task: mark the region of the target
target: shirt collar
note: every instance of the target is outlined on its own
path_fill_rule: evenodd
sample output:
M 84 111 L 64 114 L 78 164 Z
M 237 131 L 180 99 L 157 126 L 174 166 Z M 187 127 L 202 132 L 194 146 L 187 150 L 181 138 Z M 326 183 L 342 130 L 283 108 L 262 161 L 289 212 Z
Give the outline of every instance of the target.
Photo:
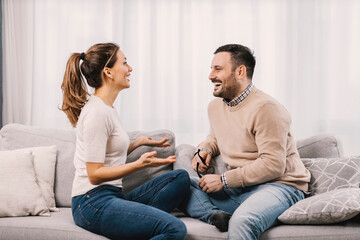
M 252 81 L 249 86 L 237 97 L 231 100 L 232 101 L 226 101 L 224 98 L 223 101 L 230 107 L 234 107 L 236 106 L 246 99 L 246 98 L 250 93 L 253 88 L 253 86 Z

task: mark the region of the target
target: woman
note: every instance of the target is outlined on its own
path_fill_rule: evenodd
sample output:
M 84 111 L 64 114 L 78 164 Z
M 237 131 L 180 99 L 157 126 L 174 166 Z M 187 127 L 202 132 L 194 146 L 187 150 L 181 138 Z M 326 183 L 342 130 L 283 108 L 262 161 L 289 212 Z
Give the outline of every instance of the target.
M 186 228 L 182 221 L 168 213 L 176 208 L 188 193 L 190 184 L 188 173 L 183 170 L 177 170 L 166 173 L 146 183 L 127 194 L 122 193 L 122 178 L 144 168 L 170 164 L 176 161 L 174 155 L 164 159 L 156 158 L 156 151 L 145 153 L 137 160 L 131 163 L 125 163 L 127 155 L 141 145 L 164 147 L 169 146 L 167 137 L 160 141 L 154 141 L 150 138 L 141 137 L 130 143 L 129 137 L 123 128 L 113 104 L 120 91 L 130 87 L 129 78 L 132 69 L 128 64 L 123 53 L 116 44 L 111 43 L 95 44 L 85 53 L 73 53 L 68 61 L 62 85 L 63 95 L 63 102 L 62 109 L 66 114 L 72 125 L 77 128 L 76 152 L 74 158 L 74 163 L 76 170 L 72 192 L 72 211 L 74 220 L 77 225 L 92 232 L 114 239 L 184 239 L 186 235 Z M 95 88 L 95 93 L 89 97 L 82 75 L 84 76 L 89 86 Z

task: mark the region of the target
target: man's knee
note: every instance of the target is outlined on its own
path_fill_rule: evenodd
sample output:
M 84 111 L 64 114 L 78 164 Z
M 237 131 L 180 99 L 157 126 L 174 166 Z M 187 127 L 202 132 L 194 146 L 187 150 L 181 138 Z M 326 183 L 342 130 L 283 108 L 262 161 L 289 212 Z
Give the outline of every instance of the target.
M 258 239 L 260 235 L 263 231 L 263 228 L 261 223 L 261 219 L 255 216 L 247 216 L 243 215 L 245 216 L 234 216 L 230 219 L 229 226 L 228 235 L 229 233 L 229 239 Z

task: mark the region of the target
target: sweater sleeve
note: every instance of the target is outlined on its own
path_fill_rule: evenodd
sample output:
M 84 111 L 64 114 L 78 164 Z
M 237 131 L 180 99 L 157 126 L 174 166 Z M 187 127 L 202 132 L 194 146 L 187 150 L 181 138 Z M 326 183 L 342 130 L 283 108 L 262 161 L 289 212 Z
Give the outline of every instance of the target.
M 272 103 L 265 103 L 259 110 L 255 117 L 253 124 L 253 132 L 258 150 L 258 158 L 247 165 L 227 171 L 225 174 L 230 188 L 250 186 L 267 182 L 276 179 L 284 174 L 286 166 L 286 154 L 287 138 L 290 131 L 290 116 L 285 108 L 280 105 Z

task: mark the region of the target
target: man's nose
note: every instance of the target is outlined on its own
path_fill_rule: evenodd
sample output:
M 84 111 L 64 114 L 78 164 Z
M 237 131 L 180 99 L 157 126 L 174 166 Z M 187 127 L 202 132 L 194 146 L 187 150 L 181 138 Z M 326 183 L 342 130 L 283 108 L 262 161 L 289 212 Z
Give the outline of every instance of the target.
M 213 71 L 211 71 L 208 77 L 210 81 L 211 80 L 212 80 L 216 78 L 216 77 L 213 73 Z

